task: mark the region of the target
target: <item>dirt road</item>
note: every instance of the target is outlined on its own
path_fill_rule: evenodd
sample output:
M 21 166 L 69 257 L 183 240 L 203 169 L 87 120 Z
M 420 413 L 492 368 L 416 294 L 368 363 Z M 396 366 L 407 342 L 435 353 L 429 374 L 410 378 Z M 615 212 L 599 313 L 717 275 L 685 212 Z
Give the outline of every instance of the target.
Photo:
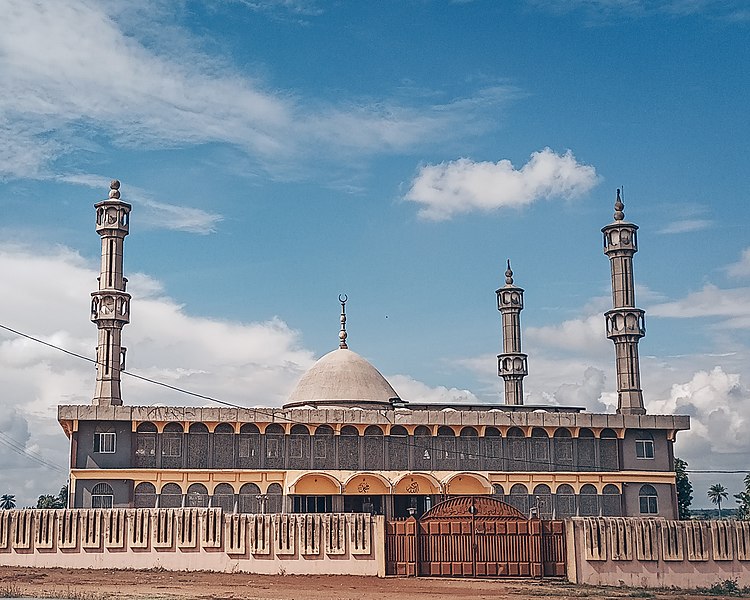
M 484 580 L 376 578 L 349 576 L 265 576 L 244 574 L 186 573 L 159 571 L 136 571 L 45 569 L 29 569 L 0 567 L 0 597 L 27 597 L 72 598 L 76 600 L 101 600 L 110 598 L 148 600 L 200 599 L 295 600 L 496 600 L 504 597 L 520 600 L 551 598 L 561 600 L 581 598 L 700 598 L 682 593 L 643 591 L 621 588 L 597 588 L 574 586 L 561 582 L 525 580 Z

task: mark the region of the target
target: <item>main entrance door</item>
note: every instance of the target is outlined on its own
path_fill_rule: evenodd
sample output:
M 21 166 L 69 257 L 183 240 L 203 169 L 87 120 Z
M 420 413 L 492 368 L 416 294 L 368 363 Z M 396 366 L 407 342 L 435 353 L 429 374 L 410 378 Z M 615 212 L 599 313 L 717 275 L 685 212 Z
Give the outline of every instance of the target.
M 565 569 L 563 521 L 529 520 L 516 509 L 494 498 L 479 496 L 464 496 L 450 499 L 437 504 L 418 520 L 411 518 L 400 521 L 387 521 L 386 526 L 386 572 L 391 575 L 407 575 L 470 577 L 517 577 L 564 576 Z

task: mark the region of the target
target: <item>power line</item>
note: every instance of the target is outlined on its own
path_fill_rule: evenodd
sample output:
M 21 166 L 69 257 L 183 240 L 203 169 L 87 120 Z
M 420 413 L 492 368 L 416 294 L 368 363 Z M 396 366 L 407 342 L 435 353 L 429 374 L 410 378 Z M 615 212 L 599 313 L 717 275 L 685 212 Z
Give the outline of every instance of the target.
M 122 373 L 139 380 L 166 388 L 173 391 L 233 408 L 244 409 L 251 409 L 258 413 L 293 424 L 308 425 L 299 420 L 274 413 L 263 408 L 243 406 L 189 390 L 124 370 L 120 373 Z M 464 450 L 455 450 L 433 446 L 427 446 L 406 441 L 398 441 L 393 438 L 399 436 L 388 436 L 389 442 L 408 448 L 414 448 L 424 451 L 497 460 L 503 460 L 505 457 L 498 457 L 480 453 L 468 452 Z M 92 358 L 85 356 L 19 331 L 0 323 L 0 328 L 19 336 L 96 365 L 103 364 Z M 686 470 L 687 473 L 720 474 L 741 474 L 750 473 L 750 471 L 734 470 Z M 541 461 L 519 458 L 509 458 L 512 462 L 535 466 Z M 568 463 L 543 462 L 553 468 L 558 467 L 573 468 L 573 460 Z M 592 465 L 586 465 L 586 472 L 608 472 L 612 469 L 606 469 Z M 445 439 L 462 439 L 462 437 L 445 436 Z M 470 436 L 463 439 L 478 439 Z M 532 439 L 524 437 L 516 439 Z M 429 436 L 434 438 L 439 436 Z

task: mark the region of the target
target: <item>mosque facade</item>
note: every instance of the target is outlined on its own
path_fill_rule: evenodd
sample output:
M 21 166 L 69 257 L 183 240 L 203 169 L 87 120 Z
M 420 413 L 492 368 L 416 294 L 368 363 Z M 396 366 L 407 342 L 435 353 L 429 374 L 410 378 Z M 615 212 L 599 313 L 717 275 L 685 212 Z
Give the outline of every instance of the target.
M 496 291 L 503 332 L 503 352 L 498 355 L 498 373 L 504 380 L 505 404 L 417 404 L 403 399 L 375 367 L 347 346 L 346 298 L 342 296 L 339 347 L 324 356 L 302 377 L 283 408 L 252 408 L 140 407 L 123 405 L 119 379 L 126 363 L 121 331 L 130 319 L 130 299 L 123 274 L 123 246 L 129 230 L 130 205 L 120 199 L 119 182 L 113 180 L 108 199 L 96 204 L 96 228 L 103 246 L 98 289 L 91 296 L 91 318 L 98 328 L 96 387 L 92 405 L 59 405 L 57 418 L 70 440 L 70 506 L 75 508 L 170 507 L 221 507 L 226 513 L 374 513 L 396 518 L 422 514 L 441 500 L 456 496 L 491 496 L 508 503 L 525 515 L 559 519 L 572 516 L 637 516 L 677 518 L 673 447 L 677 431 L 689 429 L 688 416 L 646 415 L 640 381 L 638 342 L 645 333 L 644 312 L 635 306 L 633 257 L 637 250 L 637 225 L 626 221 L 618 190 L 613 222 L 603 227 L 604 251 L 611 263 L 613 308 L 605 314 L 606 336 L 615 343 L 618 407 L 614 414 L 591 413 L 576 407 L 524 405 L 523 385 L 529 358 L 522 352 L 520 319 L 524 290 L 515 285 L 509 262 L 504 285 Z

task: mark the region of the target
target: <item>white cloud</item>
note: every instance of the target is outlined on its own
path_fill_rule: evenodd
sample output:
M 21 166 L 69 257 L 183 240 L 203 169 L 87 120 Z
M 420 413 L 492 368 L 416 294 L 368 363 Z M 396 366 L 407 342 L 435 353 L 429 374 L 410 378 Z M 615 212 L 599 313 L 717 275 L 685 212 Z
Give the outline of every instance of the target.
M 741 288 L 727 289 L 720 288 L 713 284 L 706 284 L 702 290 L 691 293 L 679 300 L 657 304 L 652 306 L 649 311 L 651 315 L 659 317 L 678 318 L 721 318 L 723 327 L 736 328 L 750 328 L 750 288 L 746 287 Z
M 611 343 L 605 336 L 605 324 L 603 315 L 599 312 L 581 318 L 566 320 L 558 324 L 547 326 L 526 328 L 524 334 L 529 341 L 537 346 L 552 348 L 590 355 L 599 355 L 610 347 Z
M 475 162 L 466 158 L 434 165 L 421 166 L 404 199 L 421 204 L 419 215 L 424 218 L 434 220 L 445 220 L 461 213 L 476 211 L 488 212 L 502 208 L 522 208 L 538 200 L 553 197 L 573 198 L 584 194 L 594 187 L 598 180 L 595 167 L 578 163 L 570 150 L 562 154 L 557 154 L 548 148 L 532 153 L 529 161 L 517 170 L 508 159 L 495 162 Z
M 726 269 L 727 274 L 731 277 L 738 278 L 745 278 L 750 277 L 750 247 L 743 250 L 740 260 L 727 266 Z
M 128 370 L 242 406 L 282 404 L 299 376 L 313 363 L 312 353 L 301 346 L 299 334 L 278 318 L 265 322 L 237 322 L 192 316 L 166 295 L 159 282 L 143 274 L 131 274 L 129 288 L 133 296 L 132 323 L 124 328 L 124 344 L 130 347 L 127 364 Z M 13 282 L 0 296 L 1 323 L 88 357 L 93 357 L 97 330 L 88 320 L 90 293 L 99 274 L 76 253 L 63 247 L 49 250 L 0 245 L 0 279 Z M 0 329 L 0 431 L 26 448 L 65 468 L 69 443 L 56 421 L 56 406 L 62 403 L 90 403 L 96 374 L 91 364 Z M 52 472 L 8 450 L 0 468 L 0 493 L 16 493 L 20 504 L 31 504 L 40 493 L 56 493 L 65 481 L 66 475 Z M 206 405 L 207 402 L 124 376 L 122 386 L 126 404 Z
M 395 375 L 387 378 L 399 395 L 402 400 L 414 403 L 423 403 L 423 402 L 448 404 L 455 403 L 475 403 L 479 402 L 478 398 L 470 391 L 456 388 L 448 388 L 444 386 L 440 386 L 432 387 L 422 382 L 405 375 Z
M 686 219 L 672 222 L 657 232 L 663 234 L 674 234 L 694 232 L 706 229 L 712 226 L 713 222 L 707 219 Z
M 238 148 L 271 172 L 289 172 L 295 164 L 325 155 L 340 160 L 363 154 L 410 149 L 468 131 L 480 131 L 491 124 L 482 113 L 512 93 L 495 87 L 463 101 L 439 103 L 420 109 L 385 100 L 345 104 L 328 104 L 295 96 L 292 92 L 274 89 L 195 49 L 201 46 L 188 31 L 177 28 L 169 11 L 180 7 L 171 2 L 151 11 L 151 3 L 136 3 L 117 15 L 118 4 L 101 4 L 86 0 L 62 0 L 52 3 L 0 0 L 0 74 L 3 90 L 0 100 L 0 177 L 44 177 L 58 157 L 83 148 L 95 152 L 104 137 L 126 147 L 154 148 L 224 143 Z M 153 21 L 142 28 L 124 29 L 145 20 L 146 14 Z

